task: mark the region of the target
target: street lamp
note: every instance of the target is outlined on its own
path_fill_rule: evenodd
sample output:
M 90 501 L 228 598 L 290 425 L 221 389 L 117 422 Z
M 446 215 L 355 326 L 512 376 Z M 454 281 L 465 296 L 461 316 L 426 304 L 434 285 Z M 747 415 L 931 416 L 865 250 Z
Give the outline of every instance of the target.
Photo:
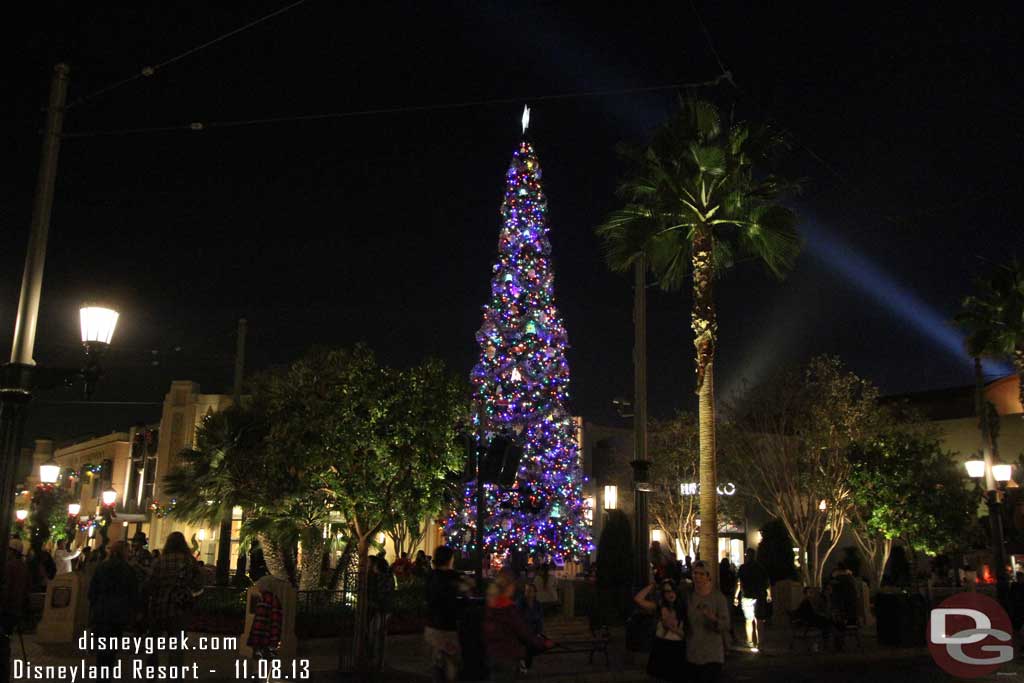
M 69 503 L 68 508 L 68 515 L 73 518 L 77 517 L 80 513 L 81 509 L 81 505 L 78 503 Z
M 86 362 L 81 374 L 84 381 L 85 398 L 91 398 L 96 384 L 102 376 L 100 360 L 109 347 L 120 314 L 115 310 L 107 307 L 89 304 L 84 304 L 80 310 L 81 336 L 86 358 Z
M 1012 464 L 993 464 L 988 466 L 995 488 L 986 490 L 982 492 L 988 509 L 993 547 L 993 555 L 997 584 L 997 596 L 1001 604 L 1006 605 L 1008 598 L 1008 579 L 1005 569 L 1005 546 L 1002 519 L 1002 501 L 1007 482 L 1012 478 Z M 965 465 L 968 475 L 980 484 L 980 479 L 986 476 L 986 463 L 982 460 L 975 459 L 966 462 Z
M 604 510 L 614 510 L 617 506 L 617 485 L 606 485 L 604 488 Z
M 55 484 L 59 478 L 61 466 L 52 460 L 40 465 L 40 481 L 45 484 Z
M 116 491 L 112 487 L 103 491 L 101 495 L 102 497 L 102 502 L 105 507 L 112 507 L 116 504 L 117 495 Z
M 100 551 L 104 552 L 109 540 L 109 528 L 112 522 L 114 515 L 114 507 L 116 503 L 117 495 L 116 491 L 111 487 L 103 491 L 101 495 L 102 505 L 100 509 L 100 528 L 101 540 Z
M 23 509 L 18 509 L 15 514 L 17 522 L 21 523 L 25 522 L 29 514 L 27 510 Z

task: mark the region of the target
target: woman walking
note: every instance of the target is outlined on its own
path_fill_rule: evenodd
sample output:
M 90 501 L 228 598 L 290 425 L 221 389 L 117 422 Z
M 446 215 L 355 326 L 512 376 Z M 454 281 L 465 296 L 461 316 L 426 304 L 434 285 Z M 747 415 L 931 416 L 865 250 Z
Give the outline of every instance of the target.
M 202 579 L 199 568 L 182 533 L 173 531 L 168 537 L 160 557 L 153 562 L 150 574 L 143 587 L 144 600 L 147 607 L 147 623 L 150 634 L 176 636 L 187 629 L 196 597 L 202 590 Z M 169 664 L 173 666 L 183 664 L 183 653 L 180 647 L 169 651 Z M 151 664 L 157 664 L 158 656 L 155 652 L 149 659 Z
M 668 579 L 661 583 L 660 594 L 652 598 L 651 594 L 658 585 L 654 580 L 634 597 L 634 602 L 644 611 L 654 614 L 656 618 L 655 636 L 653 640 L 646 671 L 651 678 L 658 681 L 680 682 L 689 680 L 686 662 L 686 625 L 687 605 L 685 599 L 678 593 L 674 584 Z

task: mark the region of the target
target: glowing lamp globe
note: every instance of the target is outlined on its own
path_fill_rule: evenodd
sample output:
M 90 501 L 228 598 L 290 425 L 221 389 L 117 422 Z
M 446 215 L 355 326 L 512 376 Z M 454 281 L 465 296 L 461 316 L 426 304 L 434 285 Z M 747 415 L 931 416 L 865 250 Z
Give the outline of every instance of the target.
M 69 516 L 73 517 L 77 517 L 81 510 L 81 505 L 78 503 L 70 503 L 68 506 L 68 512 Z
M 112 309 L 100 306 L 84 305 L 80 310 L 80 314 L 82 341 L 85 344 L 98 344 L 109 345 L 115 330 L 119 316 L 118 312 Z
M 968 460 L 965 464 L 968 476 L 972 478 L 980 478 L 984 476 L 985 468 L 985 462 L 982 460 Z
M 818 509 L 821 511 L 826 511 L 827 509 L 827 503 L 825 499 L 822 499 L 819 504 Z
M 206 533 L 205 529 L 200 529 L 197 534 L 197 540 L 203 543 L 206 539 Z
M 998 482 L 1006 482 L 1010 480 L 1012 475 L 1012 465 L 1006 464 L 992 465 L 992 470 L 993 478 Z
M 114 489 L 110 488 L 102 492 L 102 499 L 103 505 L 108 506 L 113 506 L 116 502 L 117 494 Z
M 18 522 L 23 522 L 27 519 L 28 515 L 28 511 L 24 509 L 18 509 L 15 514 L 16 518 Z
M 53 484 L 57 482 L 61 469 L 59 465 L 52 461 L 40 465 L 40 481 L 45 484 Z

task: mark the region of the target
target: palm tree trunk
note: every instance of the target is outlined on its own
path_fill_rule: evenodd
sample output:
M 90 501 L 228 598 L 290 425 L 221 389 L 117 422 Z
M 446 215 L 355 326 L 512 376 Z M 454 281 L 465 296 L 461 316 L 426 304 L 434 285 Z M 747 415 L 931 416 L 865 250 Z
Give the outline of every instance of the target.
M 988 414 L 988 403 L 984 394 L 984 380 L 981 357 L 975 355 L 974 360 L 975 390 L 975 408 L 982 439 L 982 453 L 985 464 L 985 486 L 987 491 L 995 488 L 995 483 L 992 474 L 991 467 L 993 463 L 991 435 L 990 434 Z
M 306 591 L 315 590 L 319 588 L 322 571 L 324 548 L 324 541 L 319 527 L 314 526 L 307 529 L 303 535 L 302 545 L 301 565 L 299 573 L 299 590 Z
M 1024 410 L 1024 347 L 1019 347 L 1014 350 L 1013 359 L 1014 365 L 1018 375 L 1019 383 L 1019 399 Z
M 642 254 L 637 260 L 634 267 L 634 395 L 633 399 L 634 443 L 634 498 L 635 502 L 634 519 L 634 536 L 636 540 L 634 562 L 634 587 L 639 588 L 647 584 L 650 577 L 650 565 L 648 557 L 648 548 L 650 544 L 649 496 L 642 484 L 649 478 L 647 460 L 647 384 L 646 367 L 647 363 L 646 340 L 646 260 Z
M 717 493 L 715 412 L 713 372 L 717 327 L 712 288 L 713 269 L 712 240 L 706 231 L 699 231 L 694 239 L 692 259 L 693 273 L 693 306 L 691 316 L 691 326 L 695 335 L 696 363 L 696 386 L 698 399 L 699 442 L 700 516 L 701 520 L 700 541 L 700 554 L 702 559 L 714 566 L 717 561 L 718 538 L 717 533 Z M 717 584 L 717 572 L 711 571 L 713 583 Z
M 268 572 L 274 576 L 279 578 L 288 579 L 289 576 L 280 546 L 268 534 L 257 534 L 266 564 Z

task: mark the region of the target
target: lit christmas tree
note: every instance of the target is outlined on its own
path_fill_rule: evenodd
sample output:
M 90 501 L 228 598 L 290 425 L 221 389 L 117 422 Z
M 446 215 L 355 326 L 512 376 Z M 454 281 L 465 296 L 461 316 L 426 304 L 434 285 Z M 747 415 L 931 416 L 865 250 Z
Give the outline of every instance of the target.
M 541 187 L 541 170 L 535 150 L 525 136 L 529 112 L 526 108 L 523 122 L 524 138 L 509 167 L 503 204 L 498 261 L 493 267 L 490 303 L 484 307 L 483 324 L 475 336 L 482 352 L 470 376 L 473 386 L 472 423 L 477 444 L 487 444 L 496 435 L 509 435 L 524 448 L 515 483 L 510 488 L 485 483 L 484 553 L 501 556 L 509 550 L 547 554 L 566 560 L 580 559 L 593 549 L 582 493 L 583 478 L 574 424 L 565 406 L 568 397 L 569 369 L 565 357 L 567 335 L 555 305 L 547 219 L 547 201 Z M 466 485 L 462 507 L 452 513 L 445 530 L 450 543 L 472 553 L 476 518 L 476 481 Z

